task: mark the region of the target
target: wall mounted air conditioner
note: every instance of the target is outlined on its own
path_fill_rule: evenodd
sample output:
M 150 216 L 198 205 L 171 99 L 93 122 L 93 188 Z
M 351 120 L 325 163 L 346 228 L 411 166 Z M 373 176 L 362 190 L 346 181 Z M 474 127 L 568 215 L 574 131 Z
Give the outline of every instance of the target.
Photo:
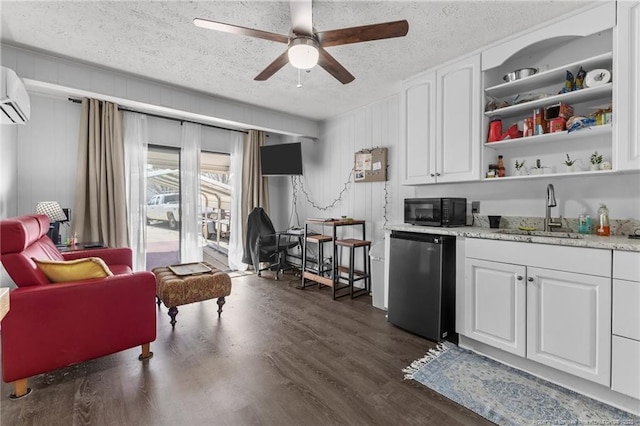
M 0 86 L 0 123 L 5 124 L 23 124 L 30 119 L 30 100 L 26 89 L 23 83 L 14 71 L 5 67 L 1 67 Z

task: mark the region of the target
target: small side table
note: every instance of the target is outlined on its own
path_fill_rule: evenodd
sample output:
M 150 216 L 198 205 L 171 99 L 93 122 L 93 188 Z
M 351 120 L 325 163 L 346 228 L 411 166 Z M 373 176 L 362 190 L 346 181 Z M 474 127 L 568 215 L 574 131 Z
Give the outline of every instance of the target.
M 58 245 L 56 246 L 60 252 L 71 252 L 83 250 L 87 250 L 103 248 L 108 248 L 105 244 L 101 242 L 87 242 L 85 243 L 78 243 L 74 245 Z

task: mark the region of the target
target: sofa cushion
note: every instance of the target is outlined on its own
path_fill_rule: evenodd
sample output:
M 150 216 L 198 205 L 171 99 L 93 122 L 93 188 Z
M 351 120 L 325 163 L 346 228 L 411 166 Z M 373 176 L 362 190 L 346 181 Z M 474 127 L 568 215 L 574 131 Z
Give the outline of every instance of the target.
M 94 257 L 80 259 L 67 261 L 57 261 L 32 259 L 38 267 L 51 282 L 55 283 L 77 281 L 99 278 L 103 278 L 114 275 L 101 258 Z
M 0 249 L 2 254 L 19 253 L 39 239 L 48 232 L 48 221 L 46 224 L 46 228 L 42 229 L 47 220 L 46 216 L 38 217 L 38 215 L 33 215 L 10 219 L 6 219 L 1 222 L 0 233 L 2 236 L 2 242 Z

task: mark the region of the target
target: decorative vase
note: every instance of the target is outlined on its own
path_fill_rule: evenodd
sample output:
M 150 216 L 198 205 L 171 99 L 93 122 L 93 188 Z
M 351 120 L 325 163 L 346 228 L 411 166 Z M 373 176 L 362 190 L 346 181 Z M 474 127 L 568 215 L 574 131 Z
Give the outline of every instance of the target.
M 575 169 L 573 164 L 571 165 L 565 165 L 566 167 L 566 171 L 567 173 L 571 173 L 574 172 Z
M 521 176 L 522 173 L 520 169 L 516 169 L 514 172 L 514 176 Z
M 599 164 L 591 164 L 590 166 L 590 170 L 593 171 L 598 171 L 599 169 Z

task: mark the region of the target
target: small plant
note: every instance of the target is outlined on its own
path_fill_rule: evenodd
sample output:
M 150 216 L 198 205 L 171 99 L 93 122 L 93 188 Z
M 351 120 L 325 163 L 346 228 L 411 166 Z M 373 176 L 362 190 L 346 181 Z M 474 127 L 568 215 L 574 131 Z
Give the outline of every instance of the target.
M 519 171 L 521 170 L 524 165 L 526 161 L 527 160 L 524 160 L 520 163 L 517 159 L 515 162 L 515 169 Z
M 566 166 L 573 166 L 575 164 L 576 160 L 572 160 L 569 155 L 570 154 L 566 154 L 566 160 L 564 162 Z
M 602 155 L 598 154 L 598 152 L 596 151 L 591 155 L 590 160 L 591 164 L 596 165 L 598 165 L 602 163 L 603 159 Z

